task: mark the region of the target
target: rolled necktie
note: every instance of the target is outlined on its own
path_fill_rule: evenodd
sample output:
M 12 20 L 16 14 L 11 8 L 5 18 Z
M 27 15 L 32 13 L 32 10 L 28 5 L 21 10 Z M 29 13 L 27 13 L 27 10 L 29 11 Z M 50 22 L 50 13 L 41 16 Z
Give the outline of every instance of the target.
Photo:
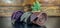
M 22 15 L 24 12 L 20 10 L 18 11 L 13 12 L 12 16 L 11 17 L 12 23 L 13 23 L 19 19 Z
M 33 12 L 25 12 L 21 17 L 20 21 L 22 21 L 26 23 L 28 18 L 29 18 L 32 13 Z
M 44 24 L 47 20 L 47 14 L 43 12 L 40 12 L 38 16 L 37 14 L 38 19 L 36 23 L 41 26 L 45 25 Z
M 33 23 L 41 26 L 44 25 L 44 23 L 47 21 L 47 14 L 46 13 L 42 13 L 42 12 L 35 12 L 35 13 L 33 13 L 33 15 L 31 16 L 31 22 L 33 22 Z M 36 20 L 35 19 L 36 19 Z M 35 20 L 35 21 L 34 21 Z

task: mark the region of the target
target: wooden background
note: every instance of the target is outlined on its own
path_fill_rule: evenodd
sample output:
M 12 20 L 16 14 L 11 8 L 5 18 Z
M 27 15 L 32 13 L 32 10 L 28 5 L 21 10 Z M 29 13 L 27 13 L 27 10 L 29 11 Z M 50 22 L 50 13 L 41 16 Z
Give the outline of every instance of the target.
M 11 16 L 12 13 L 17 10 L 20 10 L 23 5 L 26 4 L 31 4 L 36 0 L 22 0 L 22 3 L 21 0 L 0 0 L 0 16 Z M 39 0 L 40 4 L 41 2 L 42 7 L 42 11 L 47 13 L 49 17 L 50 16 L 60 16 L 60 0 Z

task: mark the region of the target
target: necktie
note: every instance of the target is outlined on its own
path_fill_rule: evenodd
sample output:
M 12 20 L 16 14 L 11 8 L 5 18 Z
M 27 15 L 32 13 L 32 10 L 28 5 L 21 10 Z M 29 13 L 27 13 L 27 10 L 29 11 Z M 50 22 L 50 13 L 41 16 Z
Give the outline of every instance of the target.
M 28 22 L 27 21 L 27 20 L 30 16 L 32 13 L 33 12 L 27 12 L 25 13 L 21 16 L 21 20 L 20 21 Z

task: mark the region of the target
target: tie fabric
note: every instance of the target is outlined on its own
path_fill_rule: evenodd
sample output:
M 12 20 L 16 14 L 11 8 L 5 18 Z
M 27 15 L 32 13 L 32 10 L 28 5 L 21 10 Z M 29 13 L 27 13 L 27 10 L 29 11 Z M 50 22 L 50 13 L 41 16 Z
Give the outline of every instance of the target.
M 19 23 L 18 19 L 20 19 L 20 18 L 24 12 L 20 10 L 18 11 L 13 12 L 12 16 L 11 17 L 11 18 L 13 25 L 15 21 L 18 21 Z
M 19 11 L 21 10 L 13 12 L 12 17 L 11 15 L 11 19 L 19 19 L 19 18 L 23 13 L 23 11 Z
M 47 14 L 43 12 L 41 12 L 37 17 L 41 19 L 43 21 L 47 21 Z
M 22 21 L 26 23 L 28 18 L 29 18 L 32 13 L 33 12 L 25 12 L 21 17 L 20 21 Z
M 31 15 L 30 20 L 33 21 L 37 18 L 37 16 L 39 13 L 40 12 L 35 12 Z
M 32 14 L 30 18 L 31 22 L 36 18 L 38 17 L 34 14 Z
M 45 21 L 46 23 L 47 18 L 47 14 L 45 13 L 39 12 L 35 12 L 37 13 L 33 13 L 31 16 L 31 20 L 30 18 L 31 22 L 34 22 L 32 23 L 36 24 L 41 26 L 44 25 Z M 36 20 L 36 21 L 33 20 L 37 19 Z

